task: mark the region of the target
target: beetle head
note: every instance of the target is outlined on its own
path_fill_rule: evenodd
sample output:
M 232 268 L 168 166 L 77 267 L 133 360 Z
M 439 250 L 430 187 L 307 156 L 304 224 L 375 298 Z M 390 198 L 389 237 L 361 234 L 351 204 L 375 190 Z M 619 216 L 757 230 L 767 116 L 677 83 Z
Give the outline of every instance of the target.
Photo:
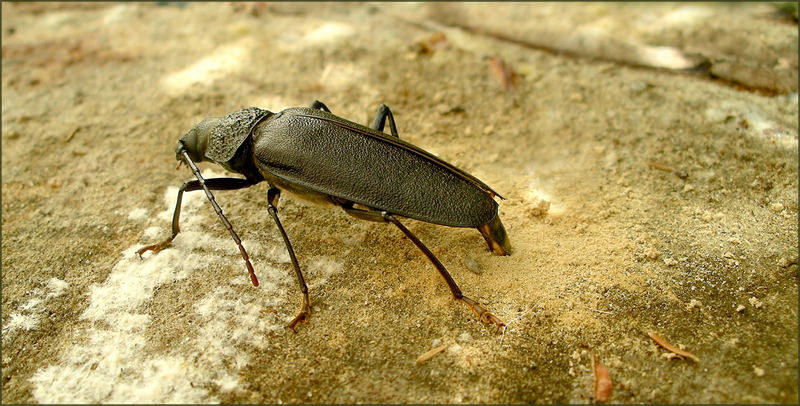
M 187 151 L 191 159 L 195 162 L 200 162 L 204 160 L 209 160 L 205 157 L 212 129 L 219 121 L 220 117 L 211 117 L 203 120 L 197 124 L 190 130 L 180 138 L 176 147 L 176 157 L 178 161 L 182 160 L 181 154 L 183 150 Z

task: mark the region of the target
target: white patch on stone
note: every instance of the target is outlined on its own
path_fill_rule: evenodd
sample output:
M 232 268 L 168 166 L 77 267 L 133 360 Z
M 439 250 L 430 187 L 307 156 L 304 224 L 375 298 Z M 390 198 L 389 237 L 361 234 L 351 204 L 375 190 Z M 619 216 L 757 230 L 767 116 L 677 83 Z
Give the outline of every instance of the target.
M 253 262 L 260 284 L 258 288 L 245 287 L 249 279 L 236 246 L 230 239 L 211 236 L 204 231 L 220 225 L 203 192 L 184 193 L 180 233 L 170 247 L 157 253 L 146 253 L 142 261 L 135 252 L 141 245 L 131 246 L 121 253 L 121 258 L 104 282 L 90 286 L 88 290 L 89 305 L 80 317 L 82 324 L 71 346 L 64 348 L 57 363 L 39 369 L 31 379 L 34 399 L 40 403 L 192 403 L 220 402 L 205 389 L 210 386 L 223 393 L 241 388 L 240 370 L 249 364 L 249 351 L 276 351 L 271 341 L 294 316 L 295 307 L 286 305 L 287 300 L 299 300 L 288 256 L 280 236 L 263 241 L 243 241 L 253 256 Z M 211 269 L 235 269 L 241 267 L 241 273 L 232 274 L 228 282 L 215 287 L 196 301 L 190 309 L 192 323 L 179 325 L 188 331 L 170 343 L 150 342 L 149 330 L 155 316 L 166 321 L 149 305 L 160 286 L 176 283 Z M 149 242 L 151 235 L 168 235 L 178 188 L 170 186 L 164 196 L 166 210 L 147 221 L 157 225 L 147 229 L 142 237 Z M 307 271 L 314 274 L 313 286 L 324 282 L 332 273 L 341 271 L 342 265 L 332 259 L 320 257 L 308 262 Z M 12 316 L 8 324 L 17 330 L 36 325 L 33 315 Z M 52 280 L 48 283 L 49 295 L 63 295 L 67 282 Z M 37 308 L 39 303 L 30 302 L 29 308 Z M 280 315 L 262 310 L 280 310 Z M 184 323 L 181 317 L 169 323 Z
M 222 79 L 233 73 L 240 71 L 249 61 L 251 53 L 258 48 L 257 42 L 250 36 L 218 48 L 208 56 L 199 60 L 185 68 L 168 75 L 161 80 L 161 84 L 169 94 L 175 96 L 186 93 L 196 92 L 198 87 L 210 86 L 214 81 Z
M 38 370 L 31 380 L 34 385 L 33 396 L 39 403 L 176 403 L 219 402 L 201 384 L 213 382 L 224 392 L 238 387 L 238 370 L 247 364 L 247 355 L 239 344 L 253 343 L 262 346 L 268 331 L 282 330 L 282 322 L 259 312 L 263 308 L 277 305 L 282 296 L 273 272 L 266 266 L 259 266 L 261 286 L 250 294 L 234 294 L 229 286 L 221 287 L 200 300 L 206 313 L 192 328 L 197 330 L 190 336 L 198 338 L 173 343 L 165 349 L 150 345 L 145 333 L 152 323 L 152 310 L 147 307 L 158 287 L 168 283 L 174 283 L 218 265 L 220 249 L 227 254 L 239 252 L 232 241 L 210 236 L 202 231 L 206 222 L 216 226 L 215 216 L 202 192 L 184 193 L 181 227 L 182 231 L 170 247 L 155 254 L 147 253 L 142 261 L 134 251 L 140 246 L 132 246 L 125 250 L 105 281 L 91 286 L 88 291 L 89 305 L 80 317 L 89 326 L 80 330 L 74 344 L 61 353 L 59 362 Z M 146 229 L 145 237 L 168 234 L 178 188 L 170 187 L 165 194 L 166 210 L 150 221 L 159 225 Z M 7 329 L 34 328 L 37 320 L 31 315 L 11 316 Z M 52 280 L 48 284 L 49 296 L 61 296 L 68 286 L 65 281 Z M 30 301 L 25 307 L 35 308 L 40 304 Z M 236 275 L 235 279 L 248 279 L 242 275 Z M 221 296 L 218 291 L 228 292 L 228 296 Z M 261 244 L 248 243 L 259 248 Z M 237 255 L 231 261 L 240 260 Z
M 40 314 L 46 310 L 46 304 L 47 300 L 62 295 L 69 286 L 67 282 L 54 277 L 47 281 L 47 292 L 39 288 L 32 290 L 32 296 L 23 304 L 19 306 L 19 312 L 11 313 L 2 329 L 5 340 L 20 331 L 28 331 L 36 329 L 39 323 L 40 318 Z
M 54 277 L 49 280 L 47 284 L 48 292 L 46 298 L 52 298 L 57 297 L 63 295 L 68 287 L 69 287 L 69 283 L 63 280 Z
M 147 209 L 143 208 L 136 208 L 129 212 L 128 217 L 129 220 L 145 220 L 147 217 Z

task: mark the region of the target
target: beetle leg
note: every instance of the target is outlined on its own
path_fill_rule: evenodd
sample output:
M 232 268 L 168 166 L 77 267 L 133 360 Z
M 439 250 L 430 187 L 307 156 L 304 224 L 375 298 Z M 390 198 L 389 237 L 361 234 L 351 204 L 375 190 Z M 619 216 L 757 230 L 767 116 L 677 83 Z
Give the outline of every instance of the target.
M 311 313 L 308 289 L 290 241 L 278 217 L 276 208 L 280 195 L 280 190 L 273 187 L 268 190 L 268 210 L 276 224 L 282 236 L 290 257 L 303 297 L 303 302 L 299 314 L 284 328 L 290 328 L 297 334 L 295 326 L 300 322 L 307 321 Z
M 370 127 L 378 131 L 383 132 L 386 121 L 388 117 L 391 134 L 393 136 L 399 138 L 397 129 L 393 115 L 389 107 L 384 104 L 381 104 L 378 109 L 372 123 Z
M 384 220 L 393 224 L 401 230 L 426 256 L 436 268 L 444 279 L 455 299 L 464 303 L 479 317 L 481 321 L 487 324 L 493 324 L 499 328 L 504 326 L 503 322 L 475 301 L 463 295 L 456 283 L 444 266 L 426 246 L 408 229 L 391 214 L 385 212 L 380 212 Z
M 318 109 L 331 113 L 330 109 L 322 102 L 318 100 L 315 100 L 310 106 L 310 108 L 314 109 Z
M 142 254 L 148 251 L 158 252 L 168 247 L 180 231 L 179 225 L 179 221 L 182 203 L 182 196 L 184 192 L 189 192 L 204 189 L 199 180 L 192 180 L 182 184 L 178 191 L 176 204 L 172 222 L 172 232 L 171 236 L 159 243 L 146 246 L 138 250 L 137 253 L 141 258 Z M 236 178 L 214 178 L 210 179 L 204 179 L 206 187 L 212 190 L 232 190 L 244 188 L 251 186 L 255 183 L 246 179 Z M 257 279 L 255 283 L 257 287 Z
M 375 210 L 367 210 L 354 208 L 352 202 L 348 202 L 350 203 L 340 205 L 345 212 L 350 215 L 357 218 L 368 221 L 381 222 L 387 222 L 383 216 L 382 212 Z

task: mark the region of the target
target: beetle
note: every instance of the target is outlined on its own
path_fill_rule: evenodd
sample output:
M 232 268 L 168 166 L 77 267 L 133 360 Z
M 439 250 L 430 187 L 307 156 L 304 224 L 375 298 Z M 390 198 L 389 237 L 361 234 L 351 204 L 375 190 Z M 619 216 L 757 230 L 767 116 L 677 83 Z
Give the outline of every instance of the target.
M 404 217 L 444 226 L 477 228 L 490 248 L 497 255 L 510 255 L 511 248 L 506 231 L 498 215 L 498 205 L 494 197 L 504 198 L 477 178 L 424 150 L 399 138 L 393 114 L 386 105 L 381 104 L 371 125 L 367 127 L 334 115 L 323 102 L 316 100 L 308 107 L 288 108 L 277 113 L 255 107 L 245 108 L 224 116 L 205 118 L 179 139 L 175 151 L 179 166 L 185 162 L 197 179 L 183 183 L 178 191 L 171 236 L 159 243 L 143 247 L 137 251 L 140 257 L 147 251 L 157 252 L 169 246 L 178 233 L 183 192 L 203 190 L 215 211 L 239 248 L 254 286 L 258 286 L 258 281 L 248 255 L 240 239 L 213 196 L 211 190 L 231 190 L 245 188 L 264 181 L 268 182 L 267 207 L 283 238 L 303 297 L 300 313 L 285 327 L 297 332 L 296 325 L 310 318 L 310 301 L 307 287 L 291 243 L 279 219 L 277 206 L 281 191 L 288 191 L 312 202 L 332 204 L 341 208 L 348 214 L 363 220 L 391 223 L 403 232 L 426 256 L 444 279 L 454 298 L 464 303 L 486 324 L 504 327 L 503 322 L 475 301 L 465 296 L 442 263 L 397 217 Z M 195 162 L 213 162 L 232 172 L 240 174 L 245 178 L 203 178 Z M 384 133 L 387 120 L 391 135 Z

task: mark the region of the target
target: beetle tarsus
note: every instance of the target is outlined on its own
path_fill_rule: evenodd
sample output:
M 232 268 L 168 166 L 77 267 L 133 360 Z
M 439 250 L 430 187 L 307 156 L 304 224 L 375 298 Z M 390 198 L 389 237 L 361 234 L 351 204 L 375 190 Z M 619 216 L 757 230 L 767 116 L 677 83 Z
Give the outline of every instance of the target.
M 300 311 L 296 317 L 288 324 L 283 328 L 287 329 L 291 329 L 295 333 L 297 333 L 296 325 L 301 322 L 307 322 L 310 317 L 311 311 L 307 292 L 304 296 L 303 304 Z
M 172 243 L 173 238 L 168 238 L 168 239 L 159 243 L 150 245 L 143 247 L 137 251 L 138 256 L 142 259 L 142 254 L 148 251 L 153 251 L 154 254 L 168 247 Z
M 495 325 L 499 329 L 503 328 L 505 325 L 502 321 L 487 310 L 475 301 L 465 296 L 455 298 L 468 306 L 479 318 L 482 322 L 488 325 Z

